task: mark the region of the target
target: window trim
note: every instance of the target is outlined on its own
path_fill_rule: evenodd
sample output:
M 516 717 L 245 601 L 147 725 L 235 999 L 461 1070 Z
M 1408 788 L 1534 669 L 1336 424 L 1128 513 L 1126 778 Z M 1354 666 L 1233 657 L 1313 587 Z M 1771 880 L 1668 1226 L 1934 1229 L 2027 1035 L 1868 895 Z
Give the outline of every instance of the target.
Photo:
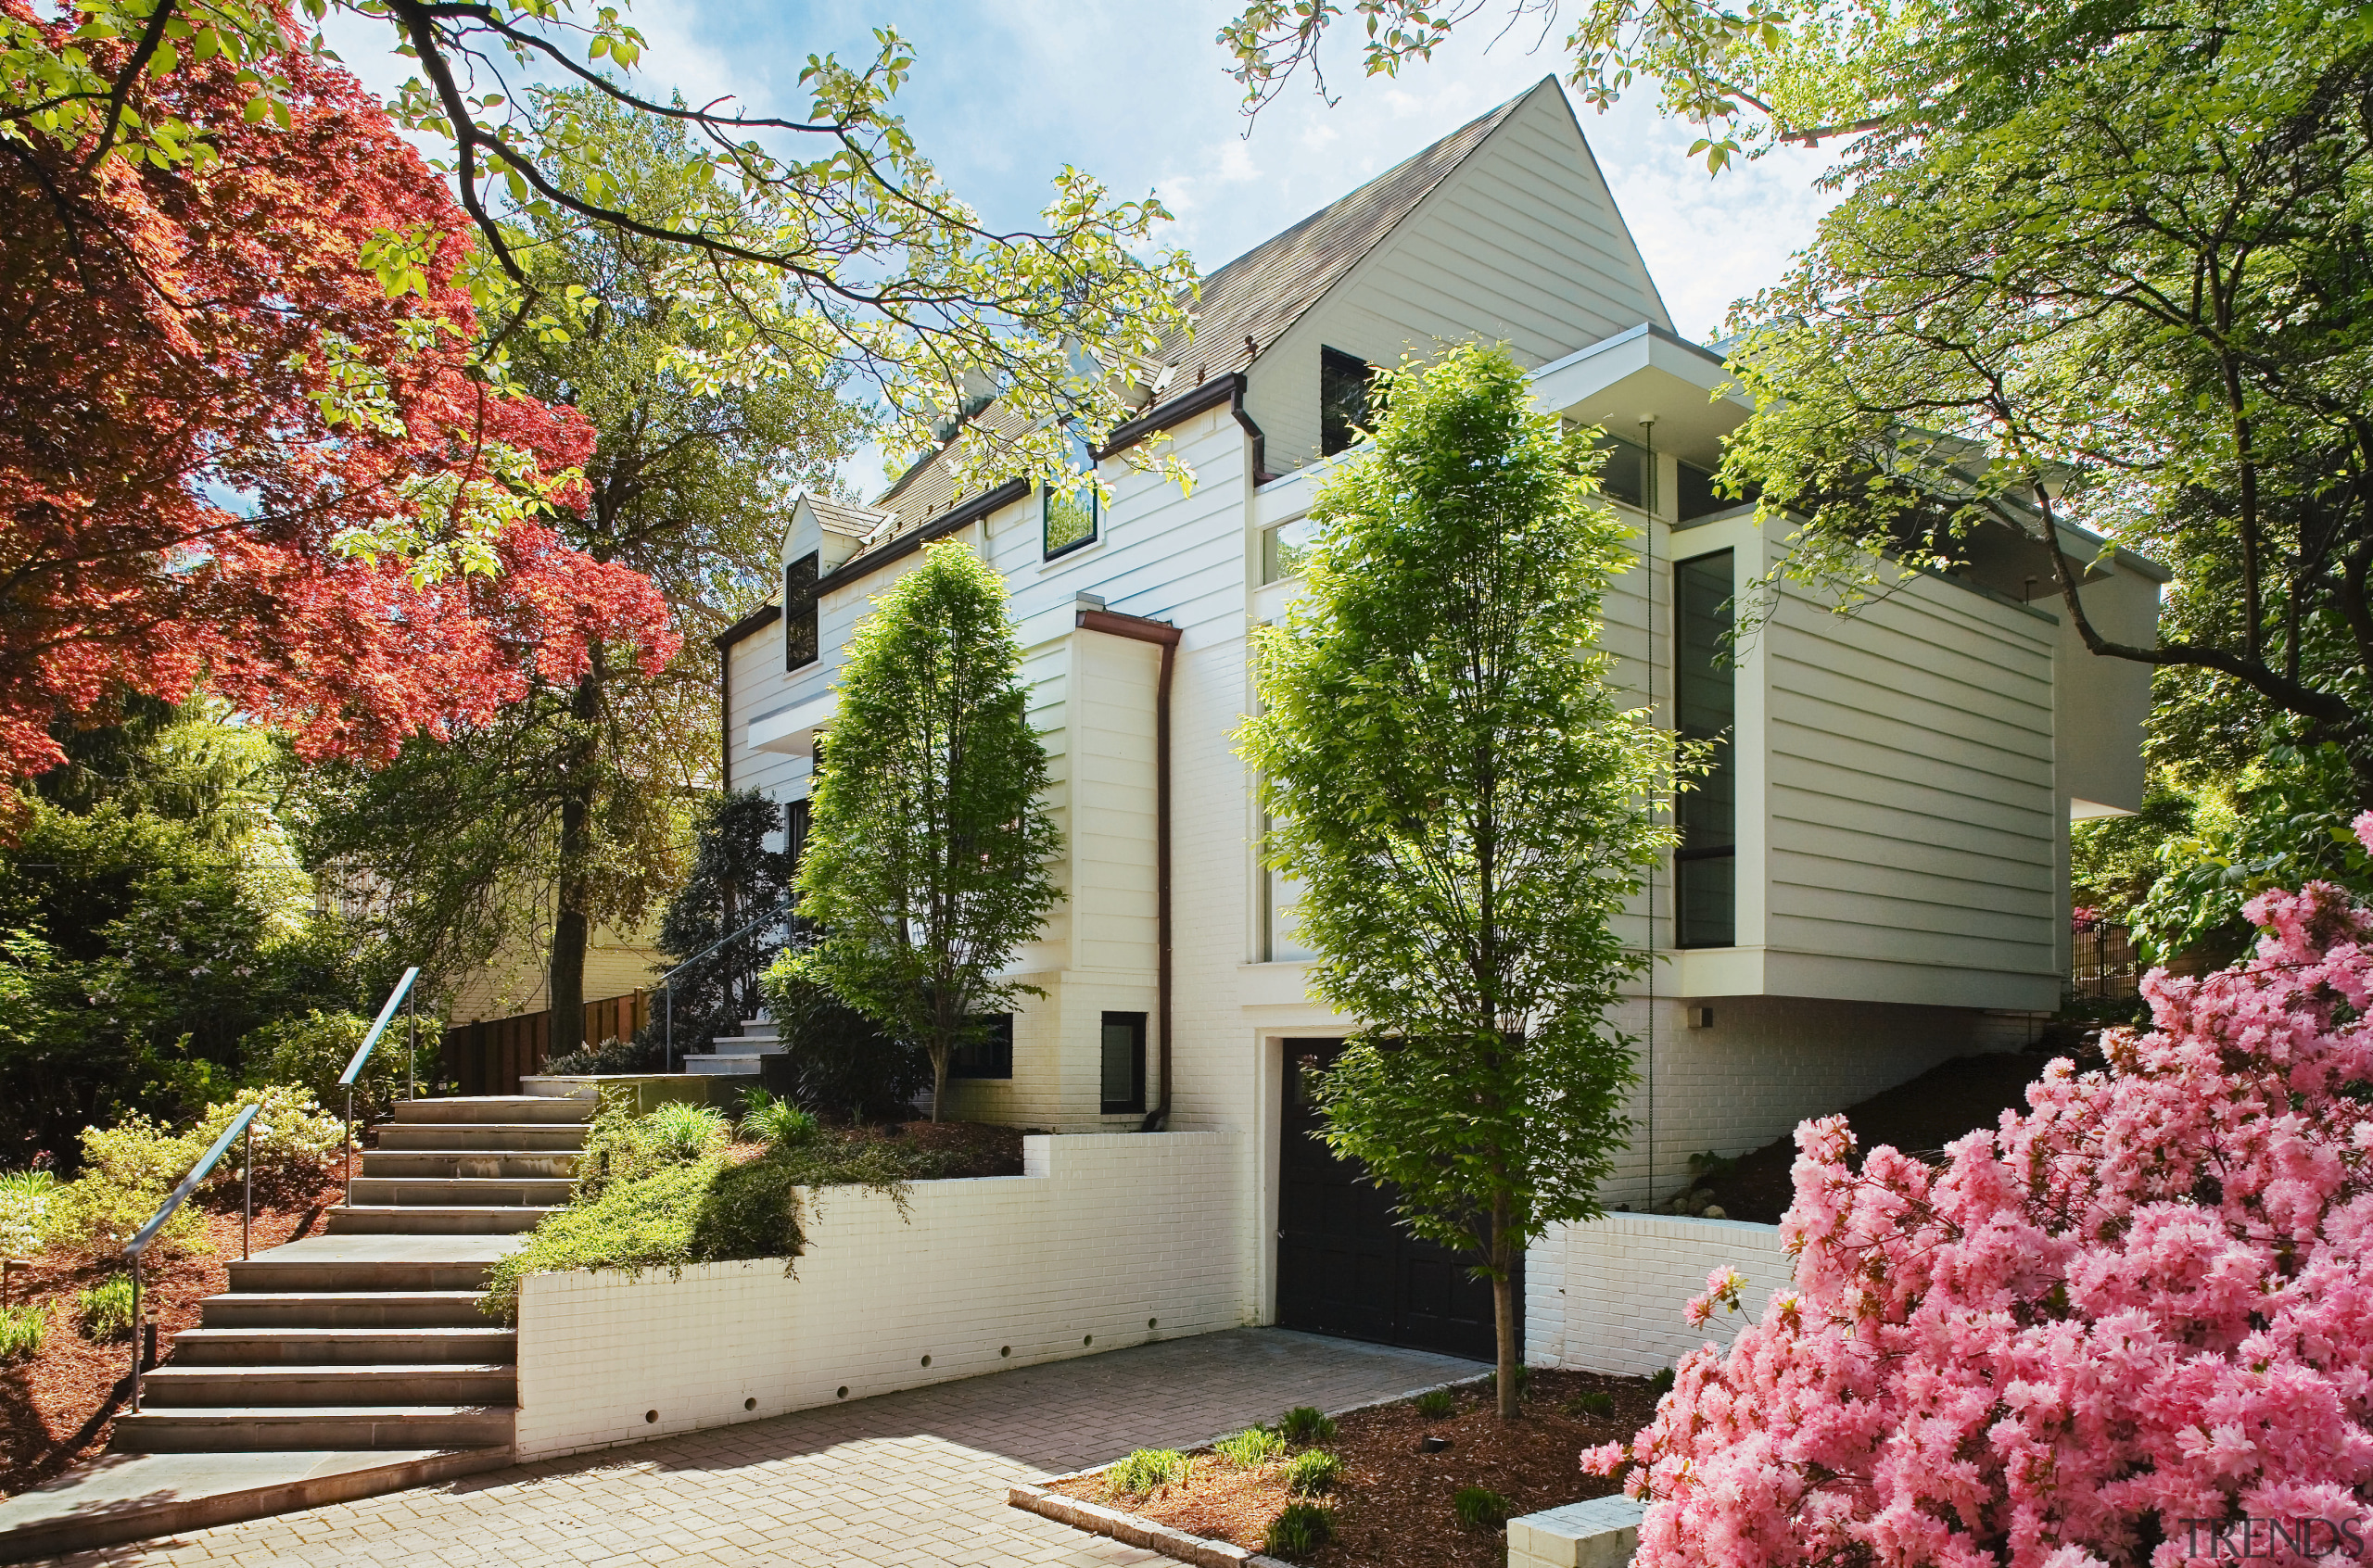
M 1145 1110 L 1147 1068 L 1148 1014 L 1141 1012 L 1105 1011 L 1100 1016 L 1098 1043 L 1099 1091 L 1100 1115 L 1142 1115 Z M 1116 1024 L 1132 1029 L 1132 1095 L 1127 1101 L 1116 1101 L 1104 1097 L 1104 1031 Z
M 781 621 L 784 630 L 785 673 L 802 671 L 820 662 L 821 652 L 818 584 L 820 561 L 818 551 L 812 551 L 783 565 L 784 600 Z M 793 639 L 794 630 L 804 625 L 810 651 L 806 659 L 794 663 L 792 657 L 795 651 Z
M 1042 562 L 1057 560 L 1099 542 L 1102 537 L 1102 499 L 1095 484 L 1085 481 L 1072 498 L 1063 498 L 1055 486 L 1042 478 L 1039 482 Z M 1083 537 L 1057 548 L 1049 548 L 1051 511 L 1059 499 L 1075 504 L 1084 499 L 1088 513 L 1088 529 Z M 1093 451 L 1085 441 L 1074 437 L 1074 452 L 1090 481 L 1098 469 Z

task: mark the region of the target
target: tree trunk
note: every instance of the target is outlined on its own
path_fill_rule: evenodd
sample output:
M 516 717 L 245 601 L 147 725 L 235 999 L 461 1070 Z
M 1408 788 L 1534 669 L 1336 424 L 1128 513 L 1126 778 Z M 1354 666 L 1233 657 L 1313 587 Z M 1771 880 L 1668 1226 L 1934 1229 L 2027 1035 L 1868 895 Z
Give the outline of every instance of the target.
M 592 664 L 578 682 L 571 703 L 571 718 L 580 732 L 571 749 L 567 776 L 562 780 L 556 908 L 549 971 L 550 1056 L 578 1051 L 584 1044 L 584 971 L 590 929 L 590 888 L 585 872 L 592 853 L 592 820 L 595 782 L 593 726 L 600 708 L 601 663 L 598 649 Z
M 951 1053 L 949 1048 L 944 1042 L 936 1044 L 929 1053 L 933 1071 L 933 1084 L 931 1120 L 935 1124 L 940 1121 L 948 1066 Z
M 1495 1334 L 1497 1416 L 1504 1422 L 1516 1420 L 1519 1412 L 1516 1283 L 1506 1220 L 1507 1199 L 1504 1195 L 1493 1199 L 1491 1258 L 1493 1272 L 1493 1300 Z

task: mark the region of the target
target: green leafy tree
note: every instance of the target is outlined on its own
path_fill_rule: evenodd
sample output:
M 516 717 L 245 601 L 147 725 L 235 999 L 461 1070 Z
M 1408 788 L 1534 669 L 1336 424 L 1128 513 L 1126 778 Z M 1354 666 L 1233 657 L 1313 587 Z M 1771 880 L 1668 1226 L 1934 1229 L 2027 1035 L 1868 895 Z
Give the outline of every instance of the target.
M 1596 500 L 1592 444 L 1533 407 L 1528 375 L 1504 349 L 1468 347 L 1382 377 L 1383 414 L 1369 447 L 1321 487 L 1311 514 L 1324 531 L 1305 571 L 1306 597 L 1255 641 L 1261 710 L 1238 733 L 1274 822 L 1269 863 L 1302 881 L 1298 939 L 1319 953 L 1311 988 L 1362 1026 L 1319 1087 L 1328 1144 L 1396 1190 L 1401 1219 L 1418 1236 L 1478 1255 L 1494 1287 L 1501 1415 L 1516 1414 L 1516 1262 L 1546 1224 L 1598 1215 L 1595 1195 L 1631 1131 L 1620 1102 L 1634 1079 L 1632 1041 L 1607 1021 L 1622 983 L 1644 964 L 1618 936 L 1614 921 L 1674 841 L 1649 810 L 1669 773 L 1672 748 L 1643 712 L 1624 710 L 1599 647 L 1603 595 L 1634 559 L 1624 525 Z
M 933 1073 L 933 1119 L 941 1115 L 949 1056 L 986 1016 L 1037 990 L 996 978 L 1060 893 L 1047 868 L 1062 841 L 1040 798 L 1049 780 L 1046 752 L 1028 721 L 1020 652 L 1001 578 L 964 545 L 951 541 L 926 547 L 921 563 L 883 593 L 850 639 L 822 768 L 815 781 L 809 840 L 795 879 L 798 915 L 821 933 L 797 968 L 928 1055 Z

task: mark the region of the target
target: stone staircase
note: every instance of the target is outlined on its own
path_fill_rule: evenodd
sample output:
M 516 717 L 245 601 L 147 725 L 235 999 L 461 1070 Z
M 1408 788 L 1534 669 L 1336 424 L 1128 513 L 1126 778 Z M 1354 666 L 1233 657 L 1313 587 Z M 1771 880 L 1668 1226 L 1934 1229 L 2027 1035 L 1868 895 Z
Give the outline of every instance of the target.
M 783 1048 L 775 1022 L 763 1015 L 743 1020 L 737 1034 L 712 1038 L 713 1054 L 687 1053 L 681 1059 L 682 1069 L 694 1075 L 756 1078 L 760 1073 L 762 1056 L 782 1053 Z
M 111 1448 L 128 1453 L 224 1453 L 248 1451 L 508 1449 L 516 1414 L 516 1334 L 479 1315 L 475 1305 L 489 1268 L 567 1195 L 595 1101 L 585 1097 L 515 1096 L 401 1101 L 352 1182 L 351 1201 L 328 1211 L 328 1232 L 229 1264 L 230 1290 L 202 1303 L 202 1326 L 180 1334 L 168 1361 L 145 1374 L 142 1412 L 119 1415 Z

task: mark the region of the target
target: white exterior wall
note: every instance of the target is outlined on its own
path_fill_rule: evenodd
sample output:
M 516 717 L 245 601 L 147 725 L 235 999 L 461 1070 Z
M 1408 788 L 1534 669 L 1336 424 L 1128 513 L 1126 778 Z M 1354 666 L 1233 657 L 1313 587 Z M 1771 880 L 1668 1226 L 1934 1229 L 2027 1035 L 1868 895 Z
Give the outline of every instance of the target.
M 1727 1344 L 1733 1325 L 1760 1317 L 1771 1293 L 1791 1282 L 1793 1270 L 1775 1225 L 1617 1213 L 1596 1221 L 1555 1228 L 1527 1252 L 1525 1358 L 1529 1365 L 1623 1375 L 1645 1375 L 1666 1367 L 1706 1342 Z M 1682 1315 L 1687 1301 L 1706 1291 L 1708 1275 L 1725 1266 L 1736 1268 L 1748 1283 L 1740 1298 L 1745 1318 L 1724 1312 L 1708 1330 L 1691 1328 Z
M 518 1457 L 531 1460 L 742 1421 L 1115 1347 L 1241 1325 L 1254 1318 L 1234 1188 L 1244 1168 L 1241 1136 L 1208 1133 L 1027 1138 L 1023 1177 L 917 1182 L 907 1187 L 904 1218 L 893 1199 L 860 1189 L 835 1189 L 806 1207 L 806 1251 L 788 1275 L 780 1259 L 724 1263 L 636 1277 L 617 1272 L 531 1275 L 523 1284 L 519 1334 Z

